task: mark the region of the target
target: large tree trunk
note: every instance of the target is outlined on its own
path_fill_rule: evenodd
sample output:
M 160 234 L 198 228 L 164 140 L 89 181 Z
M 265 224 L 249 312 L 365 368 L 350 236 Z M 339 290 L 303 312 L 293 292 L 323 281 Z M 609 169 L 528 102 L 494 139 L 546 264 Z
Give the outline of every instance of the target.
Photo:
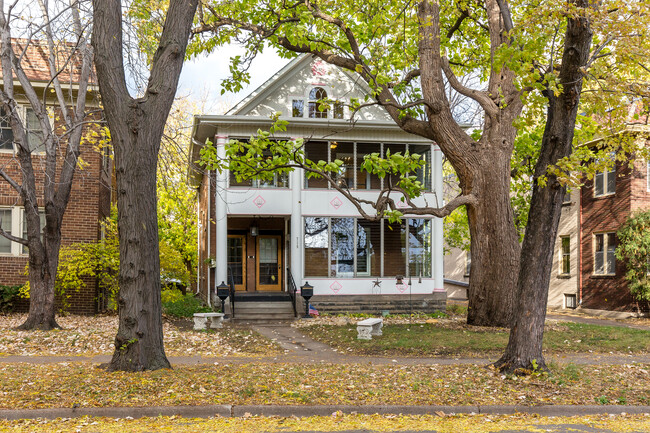
M 156 178 L 157 156 L 160 140 L 143 130 L 150 117 L 136 106 L 130 109 L 126 123 L 130 131 L 141 132 L 129 134 L 128 139 L 115 146 L 115 153 L 118 219 L 118 229 L 120 240 L 119 294 L 118 298 L 119 328 L 115 342 L 115 350 L 110 366 L 111 370 L 139 371 L 145 369 L 171 368 L 164 352 L 162 326 L 160 284 L 160 269 L 158 251 L 158 236 L 156 192 Z
M 120 0 L 93 0 L 94 14 L 93 45 L 95 49 L 98 80 L 115 151 L 118 203 L 118 226 L 120 250 L 119 289 L 118 299 L 119 327 L 115 342 L 115 351 L 108 370 L 136 371 L 169 368 L 170 364 L 164 353 L 161 310 L 159 253 L 156 196 L 156 173 L 158 153 L 165 123 L 175 95 L 189 36 L 191 23 L 199 0 L 174 0 L 170 2 L 158 48 L 153 58 L 148 86 L 142 98 L 132 98 L 127 90 L 122 53 L 122 20 Z
M 547 121 L 542 141 L 542 148 L 535 169 L 532 198 L 528 222 L 522 249 L 517 291 L 517 306 L 508 344 L 505 353 L 494 365 L 506 372 L 520 372 L 546 369 L 542 351 L 542 345 L 550 276 L 552 267 L 554 244 L 557 233 L 564 193 L 564 189 L 553 174 L 549 176 L 545 187 L 540 187 L 537 179 L 547 174 L 548 167 L 556 163 L 562 158 L 571 154 L 575 123 L 582 86 L 583 73 L 580 69 L 587 63 L 592 37 L 589 19 L 576 17 L 568 20 L 563 57 L 558 81 L 564 85 L 562 94 L 555 98 L 551 90 L 547 92 L 548 101 Z M 590 7 L 588 0 L 576 0 L 576 4 L 582 8 Z
M 504 150 L 488 151 L 484 149 L 477 156 L 479 163 L 474 170 L 472 191 L 477 195 L 478 203 L 468 206 L 468 216 L 471 241 L 471 268 L 468 295 L 469 303 L 467 323 L 471 325 L 509 327 L 511 323 L 520 250 L 510 199 L 510 153 Z
M 30 296 L 29 312 L 26 321 L 17 328 L 23 330 L 49 330 L 60 327 L 55 320 L 55 281 L 51 272 L 47 264 L 48 260 L 42 252 L 34 253 L 29 253 L 29 274 Z M 58 250 L 56 254 L 58 259 Z
M 61 242 L 61 224 L 63 216 L 63 211 L 58 211 L 52 207 L 49 209 L 50 213 L 47 217 L 48 222 L 43 230 L 43 236 L 44 242 L 41 242 L 40 219 L 38 212 L 33 208 L 31 213 L 28 205 L 25 210 L 27 223 L 29 251 L 28 255 L 30 298 L 29 314 L 25 322 L 17 328 L 23 330 L 49 330 L 60 327 L 55 319 L 55 283 L 57 272 Z M 27 187 L 31 182 L 26 182 Z

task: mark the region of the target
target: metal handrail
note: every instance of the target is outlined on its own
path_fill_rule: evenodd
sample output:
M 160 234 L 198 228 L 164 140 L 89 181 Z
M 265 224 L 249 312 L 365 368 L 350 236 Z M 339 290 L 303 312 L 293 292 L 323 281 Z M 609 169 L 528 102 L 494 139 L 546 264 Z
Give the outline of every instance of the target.
M 235 316 L 235 287 L 233 274 L 231 266 L 228 266 L 229 287 L 230 297 L 229 295 L 231 306 L 231 317 L 234 318 Z
M 290 268 L 287 268 L 288 282 L 288 292 L 292 302 L 292 305 L 294 313 L 294 317 L 298 317 L 296 305 L 296 298 L 297 288 L 294 280 L 291 273 Z

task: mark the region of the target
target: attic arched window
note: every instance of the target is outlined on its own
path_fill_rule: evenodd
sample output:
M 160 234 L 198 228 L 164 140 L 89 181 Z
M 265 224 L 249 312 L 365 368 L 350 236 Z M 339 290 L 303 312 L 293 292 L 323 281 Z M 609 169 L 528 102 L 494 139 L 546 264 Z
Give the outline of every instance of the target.
M 309 101 L 308 105 L 309 113 L 309 118 L 328 118 L 328 109 L 319 110 L 319 101 L 326 100 L 328 97 L 326 90 L 321 87 L 314 87 L 309 94 Z

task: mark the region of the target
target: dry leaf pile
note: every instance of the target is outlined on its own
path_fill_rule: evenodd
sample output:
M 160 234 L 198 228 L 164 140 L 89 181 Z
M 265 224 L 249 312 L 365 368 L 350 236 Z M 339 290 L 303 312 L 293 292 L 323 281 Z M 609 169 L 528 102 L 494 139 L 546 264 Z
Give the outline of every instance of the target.
M 111 354 L 114 350 L 114 340 L 118 326 L 118 316 L 73 316 L 57 317 L 57 321 L 63 329 L 48 331 L 18 331 L 14 329 L 26 320 L 26 314 L 13 314 L 9 315 L 0 315 L 0 356 L 13 355 L 33 356 L 38 355 L 90 356 L 100 354 Z M 225 356 L 229 355 L 248 356 L 257 356 L 282 353 L 275 343 L 249 330 L 232 328 L 226 328 L 204 332 L 199 332 L 188 329 L 182 329 L 170 322 L 164 322 L 163 327 L 166 354 L 172 356 Z

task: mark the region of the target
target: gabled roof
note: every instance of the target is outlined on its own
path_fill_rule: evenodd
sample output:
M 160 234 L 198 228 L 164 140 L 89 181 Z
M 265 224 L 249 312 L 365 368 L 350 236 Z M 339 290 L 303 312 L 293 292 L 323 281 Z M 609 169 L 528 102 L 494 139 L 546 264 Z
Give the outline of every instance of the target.
M 270 98 L 274 91 L 276 90 L 289 80 L 293 78 L 300 70 L 308 66 L 309 63 L 317 57 L 310 54 L 301 54 L 292 60 L 264 83 L 244 98 L 226 113 L 228 115 L 242 115 Z M 370 93 L 372 89 L 359 76 L 344 69 L 338 68 L 341 72 L 349 78 L 351 82 L 362 89 L 363 93 Z

